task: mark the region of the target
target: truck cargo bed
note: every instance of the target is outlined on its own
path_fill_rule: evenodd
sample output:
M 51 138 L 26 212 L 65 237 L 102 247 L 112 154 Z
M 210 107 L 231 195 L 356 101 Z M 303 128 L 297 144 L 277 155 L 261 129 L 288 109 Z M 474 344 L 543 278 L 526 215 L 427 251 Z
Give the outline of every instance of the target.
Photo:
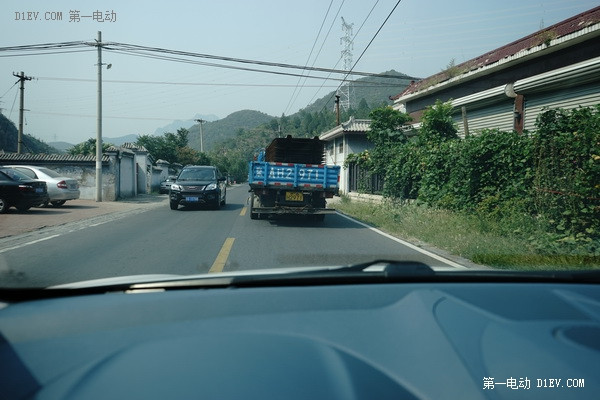
M 305 190 L 337 190 L 339 186 L 339 178 L 340 166 L 334 166 L 319 164 L 305 164 L 283 163 L 260 161 L 251 161 L 249 171 L 249 183 L 252 188 L 279 187 L 286 187 Z

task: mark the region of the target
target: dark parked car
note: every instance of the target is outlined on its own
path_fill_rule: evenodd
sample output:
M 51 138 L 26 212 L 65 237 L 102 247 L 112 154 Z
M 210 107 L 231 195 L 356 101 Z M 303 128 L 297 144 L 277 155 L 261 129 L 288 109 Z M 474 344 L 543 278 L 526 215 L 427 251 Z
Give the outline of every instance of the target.
M 174 182 L 176 180 L 176 176 L 169 176 L 168 178 L 160 183 L 159 192 L 161 194 L 168 194 L 171 186 Z
M 48 201 L 47 184 L 43 181 L 32 179 L 16 170 L 8 168 L 0 167 L 0 213 L 5 213 L 9 208 L 14 206 L 20 211 L 25 211 L 32 207 L 38 206 Z
M 177 210 L 180 205 L 209 205 L 216 209 L 226 204 L 226 179 L 215 166 L 185 166 L 169 189 L 170 207 L 173 210 Z

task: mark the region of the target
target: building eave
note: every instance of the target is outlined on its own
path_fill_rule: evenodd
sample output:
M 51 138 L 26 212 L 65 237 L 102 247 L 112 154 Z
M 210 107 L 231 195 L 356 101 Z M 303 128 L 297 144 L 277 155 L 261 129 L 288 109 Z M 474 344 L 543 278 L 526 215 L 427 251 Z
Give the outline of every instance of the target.
M 489 75 L 544 56 L 571 46 L 590 40 L 597 40 L 600 36 L 600 23 L 596 20 L 577 30 L 532 46 L 524 48 L 491 63 L 487 63 L 486 56 L 496 53 L 503 49 L 531 39 L 544 32 L 552 31 L 553 27 L 559 26 L 565 22 L 560 23 L 522 39 L 456 66 L 457 70 L 464 70 L 462 74 L 449 78 L 443 72 L 433 75 L 413 85 L 425 87 L 421 89 L 408 87 L 404 92 L 392 98 L 394 102 L 394 108 L 398 108 L 402 104 L 424 97 L 430 96 L 438 92 L 450 89 L 458 85 L 462 85 L 472 80 L 484 78 Z M 592 10 L 591 14 L 597 14 L 600 8 Z

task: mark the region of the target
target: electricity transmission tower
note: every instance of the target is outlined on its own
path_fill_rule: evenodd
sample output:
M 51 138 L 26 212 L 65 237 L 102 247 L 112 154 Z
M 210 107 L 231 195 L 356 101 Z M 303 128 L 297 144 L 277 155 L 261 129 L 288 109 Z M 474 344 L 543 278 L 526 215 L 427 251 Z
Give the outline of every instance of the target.
M 340 42 L 343 46 L 343 50 L 340 52 L 344 61 L 344 70 L 350 71 L 352 67 L 353 56 L 352 52 L 353 48 L 353 24 L 348 24 L 341 16 L 342 24 L 342 29 L 345 35 L 341 37 Z M 352 75 L 347 75 L 346 80 L 348 80 L 341 85 L 336 94 L 340 97 L 340 105 L 346 112 L 350 108 L 354 94 L 354 89 L 351 84 L 352 79 Z

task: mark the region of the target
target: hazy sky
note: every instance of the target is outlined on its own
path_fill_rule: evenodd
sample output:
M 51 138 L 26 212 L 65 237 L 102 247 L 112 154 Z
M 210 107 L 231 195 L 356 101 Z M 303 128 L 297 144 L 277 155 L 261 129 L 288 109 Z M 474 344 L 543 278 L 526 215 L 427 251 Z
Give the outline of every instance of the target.
M 357 61 L 396 4 L 398 0 L 330 0 L 142 1 L 82 0 L 58 1 L 2 0 L 0 15 L 0 47 L 66 42 L 94 42 L 100 30 L 103 42 L 114 42 L 239 59 L 343 70 L 342 18 L 353 27 L 353 62 Z M 106 137 L 153 133 L 155 129 L 178 119 L 191 119 L 197 114 L 214 114 L 221 118 L 243 109 L 257 110 L 277 117 L 294 113 L 338 87 L 337 80 L 312 79 L 194 64 L 178 61 L 151 58 L 103 50 L 103 62 L 113 66 L 103 70 L 103 132 Z M 598 0 L 452 0 L 402 0 L 355 67 L 355 71 L 377 73 L 393 69 L 411 76 L 426 77 L 444 69 L 452 59 L 460 63 L 598 5 Z M 18 85 L 13 74 L 22 71 L 34 79 L 25 83 L 25 132 L 46 141 L 82 142 L 96 135 L 97 82 L 97 49 L 88 45 L 75 52 L 54 51 L 41 55 L 0 51 L 0 108 L 17 126 L 19 111 Z M 260 65 L 195 58 L 199 62 L 298 74 L 303 74 L 301 69 L 276 69 Z M 311 72 L 312 76 L 342 78 L 337 74 Z M 112 20 L 101 21 L 90 18 L 96 11 Z

